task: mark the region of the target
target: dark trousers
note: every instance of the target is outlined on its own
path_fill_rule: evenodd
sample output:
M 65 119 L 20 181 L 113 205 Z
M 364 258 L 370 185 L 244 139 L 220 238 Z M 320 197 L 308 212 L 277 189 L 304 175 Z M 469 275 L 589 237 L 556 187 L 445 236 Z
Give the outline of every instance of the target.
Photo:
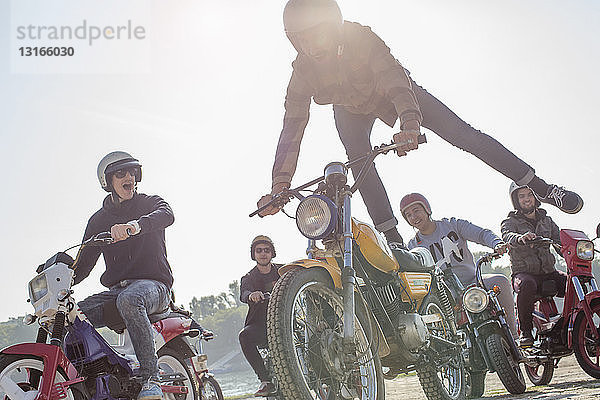
M 261 382 L 270 380 L 269 373 L 266 368 L 258 350 L 258 346 L 263 346 L 267 344 L 266 331 L 266 324 L 259 324 L 255 323 L 255 324 L 246 325 L 239 333 L 239 340 L 242 351 L 245 357 Z
M 535 174 L 533 169 L 493 138 L 472 127 L 461 119 L 445 105 L 412 80 L 412 85 L 418 101 L 423 118 L 422 126 L 432 131 L 446 141 L 455 146 L 472 154 L 500 173 L 520 184 L 527 184 Z M 370 135 L 375 119 L 372 115 L 352 114 L 342 106 L 334 105 L 334 117 L 339 136 L 345 148 L 348 157 L 352 159 L 364 154 L 371 150 Z M 367 175 L 363 184 L 359 189 L 370 216 L 378 230 L 385 231 L 397 225 L 387 194 L 374 165 Z M 354 177 L 359 171 L 361 166 L 357 166 L 352 170 Z
M 552 273 L 543 275 L 535 275 L 523 272 L 513 275 L 513 288 L 517 295 L 516 303 L 518 311 L 519 324 L 521 332 L 531 332 L 533 325 L 533 314 L 535 301 L 539 296 L 543 281 L 553 280 L 558 290 L 557 297 L 564 297 L 566 288 L 567 275 L 559 270 Z

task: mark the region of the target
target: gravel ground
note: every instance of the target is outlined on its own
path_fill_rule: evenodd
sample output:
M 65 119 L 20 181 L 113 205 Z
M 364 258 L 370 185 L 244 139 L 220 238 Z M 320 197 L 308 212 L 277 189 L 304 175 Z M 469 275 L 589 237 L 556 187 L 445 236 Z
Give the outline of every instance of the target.
M 597 399 L 600 395 L 600 381 L 589 376 L 579 367 L 574 356 L 570 356 L 561 360 L 554 372 L 553 378 L 549 385 L 543 386 L 533 386 L 526 376 L 527 388 L 526 392 L 520 395 L 513 395 L 507 392 L 495 373 L 486 375 L 486 388 L 483 398 L 506 399 L 542 399 L 546 400 L 557 399 Z M 390 381 L 386 381 L 386 400 L 404 400 L 409 399 L 426 400 L 416 376 L 402 376 Z
M 543 386 L 533 386 L 526 376 L 527 391 L 520 395 L 513 395 L 507 392 L 495 373 L 487 375 L 485 392 L 482 398 L 497 399 L 514 399 L 561 400 L 565 399 L 594 400 L 600 398 L 600 381 L 589 376 L 580 368 L 574 356 L 570 356 L 561 360 L 549 385 Z M 415 375 L 401 376 L 391 381 L 386 381 L 386 400 L 427 400 Z M 250 397 L 246 400 L 257 398 Z

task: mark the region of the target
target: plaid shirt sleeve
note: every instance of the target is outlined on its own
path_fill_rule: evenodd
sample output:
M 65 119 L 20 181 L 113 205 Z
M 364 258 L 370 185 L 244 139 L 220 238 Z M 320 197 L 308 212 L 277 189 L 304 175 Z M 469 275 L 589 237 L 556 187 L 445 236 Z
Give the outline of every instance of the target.
M 283 128 L 278 142 L 272 174 L 272 182 L 273 186 L 279 183 L 290 183 L 295 172 L 301 143 L 305 128 L 309 119 L 309 112 L 312 95 L 312 90 L 306 81 L 303 79 L 294 70 L 288 85 L 285 101 L 285 111 L 283 123 Z
M 403 123 L 410 120 L 416 120 L 421 123 L 422 117 L 416 96 L 412 88 L 411 82 L 406 71 L 399 62 L 392 55 L 389 48 L 376 34 L 372 33 L 372 39 L 370 43 L 371 48 L 369 62 L 371 68 L 375 76 L 376 91 L 381 95 L 387 98 L 393 103 L 402 126 Z

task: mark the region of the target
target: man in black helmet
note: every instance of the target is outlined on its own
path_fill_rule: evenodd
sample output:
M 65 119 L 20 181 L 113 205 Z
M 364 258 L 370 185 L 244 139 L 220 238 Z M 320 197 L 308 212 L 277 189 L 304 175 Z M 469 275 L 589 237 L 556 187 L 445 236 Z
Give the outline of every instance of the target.
M 141 179 L 142 173 L 139 161 L 126 152 L 118 151 L 107 154 L 100 162 L 97 171 L 101 187 L 110 194 L 104 199 L 102 208 L 89 219 L 84 235 L 84 241 L 101 232 L 110 231 L 114 244 L 98 247 L 85 247 L 77 258 L 75 271 L 74 284 L 79 283 L 89 275 L 102 253 L 107 268 L 100 280 L 109 290 L 90 296 L 79 303 L 80 309 L 95 327 L 105 326 L 110 317 L 110 305 L 114 303 L 128 330 L 140 367 L 136 374 L 143 385 L 137 400 L 154 400 L 162 398 L 154 339 L 154 333 L 147 315 L 167 311 L 170 301 L 170 291 L 173 281 L 171 269 L 166 257 L 165 228 L 173 223 L 174 217 L 170 206 L 160 197 L 137 193 L 137 184 Z
M 392 136 L 395 142 L 405 144 L 397 150 L 399 157 L 418 147 L 417 139 L 422 125 L 453 145 L 474 155 L 504 175 L 533 189 L 543 201 L 554 205 L 568 213 L 576 213 L 583 207 L 583 201 L 577 194 L 555 185 L 549 185 L 536 175 L 533 169 L 491 137 L 471 127 L 437 99 L 415 83 L 399 62 L 392 56 L 388 47 L 370 28 L 357 23 L 345 21 L 335 0 L 288 0 L 283 17 L 286 34 L 298 53 L 294 62 L 292 75 L 287 89 L 283 127 L 278 143 L 272 174 L 272 190 L 258 201 L 262 207 L 276 194 L 289 187 L 295 171 L 304 130 L 308 122 L 311 100 L 318 104 L 333 104 L 335 124 L 348 157 L 352 159 L 371 150 L 370 135 L 374 122 L 377 117 L 392 128 L 398 119 L 400 132 Z M 397 223 L 384 187 L 374 166 L 359 190 L 376 228 L 385 234 L 388 242 L 403 242 L 396 228 Z M 261 216 L 278 213 L 279 207 L 270 207 L 261 212 Z M 360 166 L 356 166 L 352 173 L 356 175 Z
M 253 239 L 250 250 L 251 258 L 257 264 L 241 279 L 240 300 L 249 305 L 244 327 L 239 334 L 240 345 L 246 358 L 262 383 L 254 396 L 268 396 L 275 393 L 276 389 L 258 351 L 258 346 L 266 345 L 267 341 L 266 334 L 266 316 L 268 300 L 264 298 L 266 293 L 270 293 L 275 283 L 280 278 L 277 271 L 281 264 L 272 264 L 272 258 L 276 256 L 274 245 L 270 238 L 262 234 Z
M 555 258 L 548 247 L 531 247 L 526 242 L 539 237 L 549 238 L 560 244 L 560 231 L 558 227 L 540 206 L 540 202 L 530 188 L 524 185 L 519 185 L 514 182 L 510 186 L 509 193 L 514 209 L 501 224 L 502 239 L 510 245 L 509 254 L 511 263 L 513 287 L 517 295 L 518 320 L 521 332 L 520 339 L 520 345 L 524 347 L 531 346 L 533 342 L 532 331 L 533 327 L 532 316 L 535 299 L 544 281 L 554 281 L 558 290 L 558 296 L 564 297 L 567 275 L 555 269 Z

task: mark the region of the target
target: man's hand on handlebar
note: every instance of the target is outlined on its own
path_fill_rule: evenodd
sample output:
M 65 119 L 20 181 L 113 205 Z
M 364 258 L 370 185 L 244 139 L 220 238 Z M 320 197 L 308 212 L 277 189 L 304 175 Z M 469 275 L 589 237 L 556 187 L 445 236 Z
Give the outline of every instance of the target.
M 270 194 L 265 195 L 261 197 L 257 203 L 258 208 L 262 207 L 269 203 L 273 198 L 276 195 L 289 188 L 291 184 L 287 183 L 279 183 L 274 185 Z M 275 204 L 268 207 L 261 211 L 258 215 L 262 217 L 269 215 L 273 215 L 277 213 L 281 208 L 281 206 Z
M 525 245 L 529 244 L 526 242 L 534 239 L 538 236 L 534 233 L 532 232 L 528 232 L 524 234 L 523 234 L 518 237 L 518 242 L 524 245 Z
M 112 226 L 110 231 L 113 242 L 121 241 L 126 239 L 130 236 L 130 232 L 134 232 L 136 228 L 131 224 L 116 224 Z
M 394 143 L 403 143 L 400 147 L 396 149 L 397 156 L 402 156 L 406 155 L 408 151 L 414 150 L 418 148 L 418 137 L 420 134 L 420 126 L 417 120 L 413 121 L 406 121 L 400 132 L 396 134 L 394 134 L 393 139 Z
M 508 248 L 508 244 L 504 242 L 501 242 L 494 247 L 494 252 L 498 254 L 498 255 L 502 255 L 507 252 Z
M 265 296 L 264 296 L 263 292 L 259 291 L 254 291 L 256 292 L 252 292 L 249 296 L 249 300 L 255 303 L 261 302 L 265 300 Z

